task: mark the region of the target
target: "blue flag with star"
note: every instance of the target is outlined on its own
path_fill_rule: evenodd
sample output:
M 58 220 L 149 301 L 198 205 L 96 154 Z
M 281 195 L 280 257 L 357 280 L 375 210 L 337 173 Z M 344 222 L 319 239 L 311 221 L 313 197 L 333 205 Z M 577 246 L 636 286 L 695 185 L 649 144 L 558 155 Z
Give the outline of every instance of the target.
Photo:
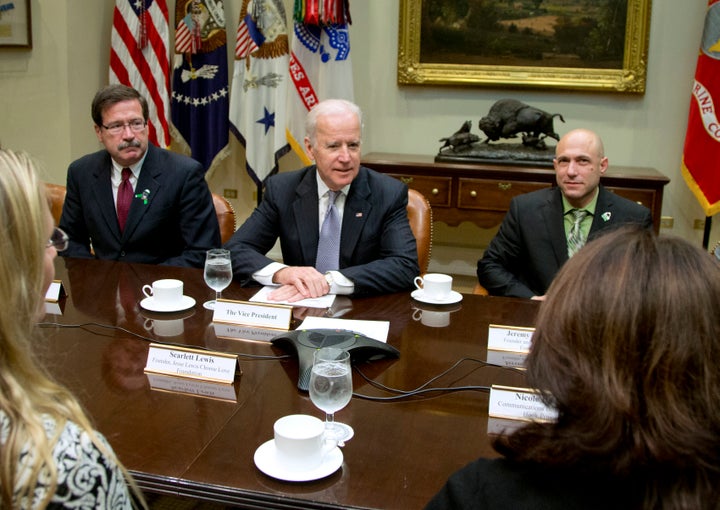
M 175 22 L 176 31 L 171 112 L 173 125 L 172 134 L 176 142 L 185 147 L 193 158 L 202 163 L 206 171 L 211 171 L 228 153 L 229 127 L 228 116 L 229 106 L 227 52 L 227 40 L 223 0 L 177 0 Z
M 285 133 L 288 77 L 289 43 L 283 0 L 255 0 L 250 4 L 249 0 L 243 0 L 240 13 L 230 103 L 230 130 L 245 148 L 246 171 L 260 188 L 267 177 L 277 172 L 279 158 L 290 150 Z

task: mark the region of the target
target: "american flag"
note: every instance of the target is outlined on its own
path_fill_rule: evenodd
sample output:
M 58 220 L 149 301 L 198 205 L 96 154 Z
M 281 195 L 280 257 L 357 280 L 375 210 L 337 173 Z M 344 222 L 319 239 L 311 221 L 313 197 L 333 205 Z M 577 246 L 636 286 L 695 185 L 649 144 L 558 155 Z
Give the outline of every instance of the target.
M 200 32 L 199 25 L 192 18 L 192 14 L 188 14 L 183 20 L 181 20 L 176 29 L 175 53 L 197 53 L 202 44 L 202 38 Z
M 247 13 L 238 26 L 236 39 L 235 58 L 242 59 L 258 49 L 264 43 L 265 38 L 258 28 L 250 13 Z
M 168 25 L 168 10 L 166 0 L 116 0 L 112 26 L 109 83 L 119 83 L 135 88 L 147 99 L 149 107 L 149 140 L 159 147 L 167 147 L 170 143 L 170 136 L 168 120 L 170 108 L 170 98 L 169 59 L 167 44 L 169 38 Z

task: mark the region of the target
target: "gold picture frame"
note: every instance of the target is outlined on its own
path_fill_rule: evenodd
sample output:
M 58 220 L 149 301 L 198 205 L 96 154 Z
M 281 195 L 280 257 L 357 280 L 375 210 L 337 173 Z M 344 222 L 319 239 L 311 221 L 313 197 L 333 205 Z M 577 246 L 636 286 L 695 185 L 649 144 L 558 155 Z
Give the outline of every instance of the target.
M 501 57 L 495 62 L 479 64 L 450 62 L 440 58 L 424 58 L 421 54 L 423 24 L 430 20 L 423 20 L 423 3 L 430 0 L 400 0 L 400 14 L 397 76 L 399 85 L 431 85 L 484 86 L 578 90 L 643 94 L 645 90 L 651 4 L 651 0 L 626 0 L 627 6 L 622 63 L 618 58 L 618 64 L 613 68 L 593 67 L 572 67 L 544 65 L 504 65 Z M 545 4 L 553 4 L 553 0 L 546 0 Z
M 0 49 L 10 48 L 19 49 L 32 49 L 32 43 L 31 14 L 30 0 L 16 0 L 0 4 Z

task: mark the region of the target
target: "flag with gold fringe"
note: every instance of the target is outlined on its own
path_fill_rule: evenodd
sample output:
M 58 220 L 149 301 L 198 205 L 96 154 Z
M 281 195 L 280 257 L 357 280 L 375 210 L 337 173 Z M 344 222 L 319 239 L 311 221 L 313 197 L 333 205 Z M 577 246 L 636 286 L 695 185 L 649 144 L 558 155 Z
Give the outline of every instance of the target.
M 211 171 L 229 152 L 228 146 L 229 130 L 228 113 L 229 105 L 227 59 L 227 44 L 223 0 L 177 0 L 175 16 L 175 56 L 173 64 L 173 87 L 171 107 L 173 127 L 172 132 L 173 138 L 189 152 L 191 156 L 202 164 L 206 171 Z
M 694 81 L 682 162 L 682 173 L 687 184 L 698 200 L 705 212 L 707 217 L 720 212 L 720 121 L 714 106 L 716 102 L 720 105 L 720 0 L 709 0 Z
M 168 10 L 166 0 L 117 0 L 114 11 L 111 41 L 109 83 L 117 83 L 133 87 L 147 100 L 149 109 L 148 128 L 148 137 L 153 144 L 166 148 L 170 143 L 169 115 L 170 111 L 170 89 L 168 41 L 169 37 L 168 18 Z
M 307 112 L 320 101 L 332 98 L 354 101 L 353 83 L 348 26 L 351 22 L 349 7 L 349 0 L 294 0 L 294 29 L 289 66 L 291 84 L 289 88 L 288 103 L 287 136 L 288 142 L 303 162 L 310 165 L 310 161 L 304 151 L 304 123 Z
M 230 116 L 231 130 L 245 148 L 246 170 L 259 188 L 267 177 L 277 172 L 279 159 L 290 150 L 285 134 L 288 77 L 289 43 L 285 10 L 283 0 L 242 0 L 235 49 L 235 58 L 230 103 Z

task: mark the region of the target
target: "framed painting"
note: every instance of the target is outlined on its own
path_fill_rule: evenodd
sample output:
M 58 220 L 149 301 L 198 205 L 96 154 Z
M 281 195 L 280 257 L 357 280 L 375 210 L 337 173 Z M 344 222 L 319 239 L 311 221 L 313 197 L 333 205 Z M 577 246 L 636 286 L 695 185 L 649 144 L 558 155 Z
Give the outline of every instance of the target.
M 30 0 L 13 0 L 9 1 L 0 2 L 0 49 L 7 48 L 17 48 L 32 49 L 31 11 L 30 8 Z
M 651 0 L 400 0 L 400 16 L 398 58 L 398 83 L 410 85 L 445 85 L 544 88 L 631 93 L 645 93 Z

